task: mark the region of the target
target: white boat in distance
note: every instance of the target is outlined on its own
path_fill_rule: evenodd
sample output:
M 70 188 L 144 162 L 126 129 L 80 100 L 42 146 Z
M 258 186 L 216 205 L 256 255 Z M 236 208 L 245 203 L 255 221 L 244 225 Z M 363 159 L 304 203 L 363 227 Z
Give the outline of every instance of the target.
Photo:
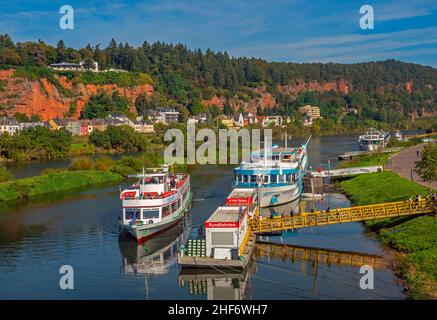
M 359 146 L 360 150 L 369 151 L 375 151 L 386 147 L 390 138 L 390 133 L 375 129 L 376 128 L 370 128 L 366 133 L 366 134 L 359 136 Z
M 139 179 L 136 183 L 129 188 L 122 191 L 120 195 L 122 202 L 122 216 L 119 222 L 121 232 L 127 232 L 137 239 L 139 244 L 160 233 L 168 229 L 179 221 L 190 208 L 191 204 L 192 194 L 190 188 L 190 176 L 187 174 L 181 174 L 169 173 L 169 166 L 164 164 L 159 172 L 147 174 L 145 173 L 131 176 Z

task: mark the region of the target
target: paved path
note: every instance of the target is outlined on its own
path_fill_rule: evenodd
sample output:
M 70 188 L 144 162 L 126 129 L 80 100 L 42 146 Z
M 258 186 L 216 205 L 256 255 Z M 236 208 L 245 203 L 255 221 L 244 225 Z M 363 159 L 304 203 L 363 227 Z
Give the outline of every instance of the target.
M 401 176 L 410 180 L 412 180 L 429 188 L 429 182 L 424 182 L 414 171 L 415 166 L 415 162 L 421 159 L 419 154 L 417 158 L 417 150 L 421 153 L 423 149 L 425 144 L 421 144 L 419 145 L 407 148 L 391 157 L 387 163 L 386 169 L 391 170 L 397 173 Z M 437 182 L 432 182 L 432 188 L 437 190 Z

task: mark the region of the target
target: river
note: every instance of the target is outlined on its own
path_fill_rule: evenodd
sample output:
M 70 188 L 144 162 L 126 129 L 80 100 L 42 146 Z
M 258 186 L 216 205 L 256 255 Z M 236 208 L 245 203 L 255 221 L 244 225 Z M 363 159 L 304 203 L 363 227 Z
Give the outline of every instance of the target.
M 182 223 L 164 234 L 140 247 L 126 239 L 119 240 L 117 221 L 120 209 L 118 186 L 110 185 L 75 192 L 52 199 L 41 199 L 4 208 L 0 213 L 0 299 L 224 299 L 403 299 L 402 286 L 391 268 L 375 269 L 374 290 L 364 290 L 359 287 L 361 275 L 358 267 L 347 263 L 318 263 L 313 259 L 290 259 L 273 256 L 257 256 L 244 274 L 231 270 L 225 274 L 217 273 L 179 274 L 175 253 L 190 226 L 201 224 L 217 206 L 221 205 L 230 191 L 232 178 L 231 166 L 197 166 L 192 171 L 193 206 L 191 212 Z M 384 256 L 383 260 L 390 265 L 392 261 L 392 253 L 378 242 L 372 234 L 367 234 L 361 222 L 312 228 L 272 237 L 266 240 L 293 245 L 359 252 L 368 255 Z M 310 161 L 313 168 L 330 160 L 334 168 L 338 154 L 356 149 L 357 136 L 313 137 L 310 146 Z M 58 161 L 12 166 L 15 176 L 21 177 L 35 174 L 49 167 L 68 167 L 69 161 Z M 60 290 L 59 283 L 61 276 L 59 270 L 62 265 L 71 265 L 74 270 L 74 290 Z M 319 208 L 350 205 L 349 200 L 340 194 L 331 194 L 316 203 Z M 303 139 L 293 141 L 288 144 L 299 144 Z

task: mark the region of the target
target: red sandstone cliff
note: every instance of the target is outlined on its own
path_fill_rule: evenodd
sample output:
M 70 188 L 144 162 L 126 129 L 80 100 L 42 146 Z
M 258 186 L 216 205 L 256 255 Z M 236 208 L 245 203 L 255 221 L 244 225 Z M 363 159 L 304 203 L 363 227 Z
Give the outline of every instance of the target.
M 242 107 L 244 111 L 256 112 L 258 107 L 267 108 L 273 108 L 276 104 L 276 99 L 268 92 L 264 86 L 260 87 L 254 88 L 249 89 L 256 95 L 248 101 L 241 100 L 238 96 L 234 96 L 228 99 L 221 97 L 215 96 L 211 99 L 207 100 L 203 100 L 203 104 L 206 106 L 216 105 L 219 109 L 223 109 L 223 106 L 228 102 L 234 110 L 238 110 Z
M 17 112 L 30 116 L 34 114 L 38 114 L 45 120 L 51 119 L 57 117 L 63 117 L 67 114 L 72 104 L 76 105 L 76 113 L 72 117 L 78 119 L 81 111 L 89 100 L 91 94 L 96 94 L 101 88 L 108 94 L 112 94 L 116 90 L 119 94 L 127 97 L 130 103 L 133 112 L 135 109 L 135 100 L 140 94 L 144 93 L 150 95 L 153 93 L 153 87 L 147 84 L 123 88 L 116 85 L 86 85 L 79 83 L 75 83 L 63 77 L 59 78 L 61 85 L 72 92 L 71 97 L 64 97 L 53 84 L 44 79 L 41 82 L 37 81 L 30 81 L 24 78 L 17 78 L 13 76 L 15 70 L 0 70 L 0 114 L 7 115 L 12 115 Z
M 346 94 L 350 93 L 352 90 L 352 84 L 348 81 L 342 79 L 338 79 L 330 82 L 325 82 L 321 83 L 317 81 L 313 81 L 307 82 L 299 80 L 296 80 L 295 83 L 278 87 L 281 93 L 286 94 L 294 96 L 298 95 L 301 91 L 309 91 L 326 92 L 333 91 L 337 93 L 341 93 Z
M 215 105 L 221 109 L 227 102 L 237 111 L 241 106 L 246 111 L 256 112 L 257 107 L 266 108 L 272 108 L 276 106 L 276 99 L 267 91 L 265 87 L 247 88 L 255 93 L 256 97 L 251 99 L 247 102 L 244 101 L 235 96 L 229 99 L 215 96 L 211 99 L 202 101 L 206 106 Z M 352 89 L 352 84 L 349 82 L 338 78 L 336 81 L 321 83 L 314 81 L 307 82 L 298 80 L 291 84 L 282 86 L 278 86 L 278 90 L 282 93 L 288 95 L 293 99 L 301 92 L 305 90 L 323 92 L 333 91 L 340 93 L 348 94 Z

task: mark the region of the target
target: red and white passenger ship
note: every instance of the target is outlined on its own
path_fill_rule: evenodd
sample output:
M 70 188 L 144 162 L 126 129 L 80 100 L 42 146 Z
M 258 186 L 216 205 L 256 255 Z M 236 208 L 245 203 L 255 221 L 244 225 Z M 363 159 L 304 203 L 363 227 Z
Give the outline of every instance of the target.
M 192 194 L 190 188 L 190 176 L 187 174 L 179 174 L 169 173 L 169 166 L 164 164 L 159 173 L 133 175 L 132 177 L 138 178 L 138 182 L 131 187 L 122 191 L 120 197 L 122 201 L 123 213 L 120 222 L 120 228 L 121 232 L 127 232 L 137 239 L 138 243 L 141 243 L 176 224 L 189 210 L 191 205 Z

